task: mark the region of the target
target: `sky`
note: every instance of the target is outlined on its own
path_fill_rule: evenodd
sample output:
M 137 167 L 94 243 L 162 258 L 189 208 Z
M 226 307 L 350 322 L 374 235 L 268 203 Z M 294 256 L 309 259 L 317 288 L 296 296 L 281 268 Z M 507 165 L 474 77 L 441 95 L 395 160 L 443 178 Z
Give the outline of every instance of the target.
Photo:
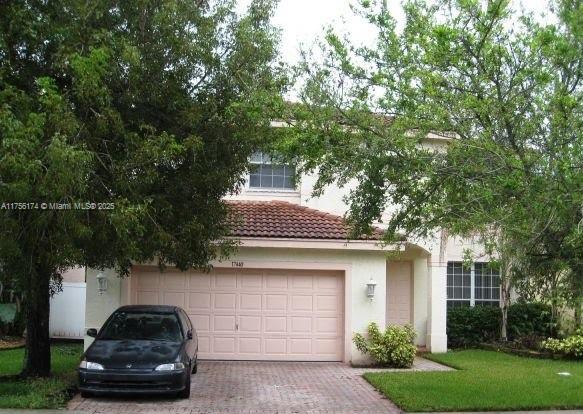
M 351 0 L 281 0 L 273 20 L 274 24 L 282 29 L 281 50 L 283 58 L 286 62 L 292 64 L 298 62 L 300 46 L 309 47 L 323 32 L 323 28 L 329 25 L 349 31 L 352 39 L 357 43 L 364 42 L 374 38 L 374 33 L 369 26 L 362 22 L 362 19 L 353 15 L 350 9 Z M 549 8 L 549 0 L 512 0 L 517 7 L 524 6 L 524 8 L 538 14 Z M 396 18 L 398 23 L 402 23 L 404 19 L 402 9 L 398 0 L 387 0 L 388 7 L 392 15 Z M 243 12 L 251 0 L 238 0 L 238 9 Z

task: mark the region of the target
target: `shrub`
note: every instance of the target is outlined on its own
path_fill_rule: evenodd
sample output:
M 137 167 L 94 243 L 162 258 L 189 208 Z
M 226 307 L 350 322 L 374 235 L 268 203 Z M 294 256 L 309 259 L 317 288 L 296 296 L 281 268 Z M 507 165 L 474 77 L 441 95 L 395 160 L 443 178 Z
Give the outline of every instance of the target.
M 367 331 L 368 335 L 368 339 L 358 333 L 354 335 L 353 340 L 357 349 L 364 354 L 370 355 L 374 361 L 383 366 L 399 368 L 408 368 L 412 366 L 416 350 L 414 343 L 415 333 L 412 327 L 407 325 L 403 327 L 389 324 L 384 333 L 380 331 L 378 325 L 373 322 L 368 325 Z
M 464 307 L 449 309 L 447 316 L 447 324 L 448 346 L 454 348 L 475 346 L 482 343 L 495 341 L 500 338 L 501 322 L 501 310 L 497 307 L 477 307 Z M 520 346 L 531 348 L 536 347 L 540 340 L 552 336 L 555 327 L 553 320 L 550 306 L 542 303 L 516 303 L 509 306 L 508 311 L 508 324 L 507 328 L 508 338 Z
M 525 337 L 541 337 L 546 338 L 552 336 L 556 327 L 553 319 L 550 305 L 542 303 L 519 303 L 521 302 L 510 305 L 508 311 L 508 336 L 510 340 L 519 340 Z
M 583 359 L 583 329 L 580 328 L 572 335 L 564 339 L 558 339 L 550 338 L 542 342 L 541 348 L 556 354 L 559 354 L 578 359 Z
M 489 342 L 498 338 L 500 333 L 500 325 L 501 313 L 499 308 L 476 306 L 478 307 L 463 307 L 448 309 L 447 318 L 447 326 L 448 346 L 454 348 L 460 348 L 474 346 L 484 342 Z

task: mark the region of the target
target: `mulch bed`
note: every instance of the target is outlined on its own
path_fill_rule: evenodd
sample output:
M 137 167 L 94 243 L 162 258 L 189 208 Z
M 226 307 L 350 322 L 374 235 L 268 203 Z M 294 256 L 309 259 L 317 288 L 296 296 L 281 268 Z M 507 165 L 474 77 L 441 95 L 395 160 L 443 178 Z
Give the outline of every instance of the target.
M 19 348 L 24 346 L 25 342 L 24 338 L 14 337 L 3 337 L 1 338 L 0 339 L 0 350 L 5 350 Z

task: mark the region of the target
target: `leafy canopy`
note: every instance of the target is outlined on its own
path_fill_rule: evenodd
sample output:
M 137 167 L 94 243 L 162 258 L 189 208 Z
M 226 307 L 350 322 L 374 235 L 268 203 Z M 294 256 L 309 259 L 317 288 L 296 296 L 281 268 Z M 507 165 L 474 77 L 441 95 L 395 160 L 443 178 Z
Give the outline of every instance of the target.
M 377 31 L 376 43 L 360 45 L 329 27 L 319 52 L 323 58 L 316 65 L 308 52 L 299 70 L 301 104 L 294 107 L 291 116 L 295 125 L 281 149 L 291 157 L 298 156 L 305 171 L 318 171 L 317 193 L 332 183 L 343 185 L 355 183 L 347 198 L 350 208 L 348 215 L 358 233 L 369 229 L 370 224 L 383 219 L 383 212 L 391 205 L 387 236 L 389 240 L 401 231 L 412 238 L 425 237 L 442 228 L 452 235 L 480 234 L 490 254 L 502 252 L 514 270 L 527 274 L 538 268 L 572 274 L 571 291 L 580 296 L 583 292 L 583 142 L 582 134 L 583 4 L 580 0 L 556 0 L 543 23 L 526 13 L 518 14 L 507 0 L 410 0 L 403 3 L 407 21 L 401 31 L 379 1 L 362 1 L 353 9 Z

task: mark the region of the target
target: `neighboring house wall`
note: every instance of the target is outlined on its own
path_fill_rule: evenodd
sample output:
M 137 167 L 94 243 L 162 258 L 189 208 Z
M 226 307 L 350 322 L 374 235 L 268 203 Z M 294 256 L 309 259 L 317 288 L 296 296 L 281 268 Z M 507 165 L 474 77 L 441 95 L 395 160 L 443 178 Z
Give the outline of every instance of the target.
M 85 268 L 83 267 L 77 267 L 68 270 L 62 274 L 62 278 L 63 282 L 74 283 L 84 283 L 85 281 Z
M 50 301 L 50 307 L 49 330 L 51 338 L 72 339 L 83 339 L 85 335 L 86 285 L 84 282 L 73 283 L 67 282 L 62 282 L 62 291 L 54 295 Z

